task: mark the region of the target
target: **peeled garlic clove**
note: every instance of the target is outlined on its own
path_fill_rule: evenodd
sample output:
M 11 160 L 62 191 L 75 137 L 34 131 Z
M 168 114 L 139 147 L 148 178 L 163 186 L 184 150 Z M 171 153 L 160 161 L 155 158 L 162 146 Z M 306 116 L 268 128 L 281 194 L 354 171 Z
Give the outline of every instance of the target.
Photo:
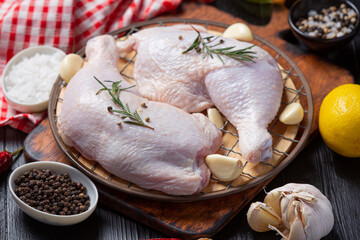
M 210 154 L 212 155 L 208 155 L 205 159 L 206 163 L 210 170 L 212 174 L 213 174 L 221 181 L 231 181 L 235 179 L 240 176 L 241 172 L 242 174 L 243 166 L 241 160 L 225 156 L 218 154 Z
M 73 76 L 82 68 L 84 60 L 78 55 L 76 54 L 71 53 L 66 56 L 65 57 L 62 61 L 60 67 L 60 75 L 63 80 L 67 83 L 68 83 Z
M 230 25 L 224 32 L 222 37 L 231 38 L 241 41 L 251 41 L 253 40 L 253 36 L 251 31 L 249 27 L 246 25 L 242 23 L 237 23 Z
M 301 122 L 304 116 L 304 112 L 303 108 L 300 103 L 299 103 L 293 102 L 295 103 L 290 103 L 290 104 L 286 106 L 280 115 L 279 120 L 283 123 L 288 125 L 292 125 L 297 124 Z
M 273 226 L 277 228 L 280 227 L 281 223 L 281 219 L 280 218 L 275 212 L 272 208 L 263 203 L 259 202 L 254 202 L 256 203 L 252 203 L 247 213 L 247 220 L 251 228 L 255 231 L 259 232 L 263 232 L 270 231 L 269 225 Z
M 209 120 L 213 123 L 214 123 L 215 126 L 219 128 L 222 128 L 224 124 L 222 117 L 219 111 L 215 108 L 209 108 L 207 109 L 207 113 Z

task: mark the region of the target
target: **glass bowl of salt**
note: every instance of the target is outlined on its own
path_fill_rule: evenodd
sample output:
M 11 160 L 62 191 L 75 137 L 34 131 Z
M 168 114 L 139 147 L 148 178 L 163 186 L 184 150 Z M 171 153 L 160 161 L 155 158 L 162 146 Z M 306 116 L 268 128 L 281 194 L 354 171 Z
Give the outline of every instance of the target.
M 46 110 L 52 86 L 59 74 L 60 65 L 62 60 L 66 55 L 62 50 L 49 46 L 41 45 L 43 46 L 36 46 L 25 49 L 16 54 L 7 64 L 4 69 L 1 79 L 1 85 L 6 100 L 11 107 L 20 112 L 40 112 Z

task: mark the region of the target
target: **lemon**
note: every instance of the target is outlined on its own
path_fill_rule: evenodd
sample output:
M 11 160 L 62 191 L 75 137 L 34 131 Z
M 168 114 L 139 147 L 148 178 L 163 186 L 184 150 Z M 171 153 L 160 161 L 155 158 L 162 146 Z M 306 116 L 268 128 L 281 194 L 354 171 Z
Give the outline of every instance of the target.
M 335 88 L 325 97 L 320 107 L 319 120 L 319 128 L 321 135 L 325 142 L 332 150 L 341 155 L 348 157 L 360 157 L 360 85 L 354 84 L 346 84 Z

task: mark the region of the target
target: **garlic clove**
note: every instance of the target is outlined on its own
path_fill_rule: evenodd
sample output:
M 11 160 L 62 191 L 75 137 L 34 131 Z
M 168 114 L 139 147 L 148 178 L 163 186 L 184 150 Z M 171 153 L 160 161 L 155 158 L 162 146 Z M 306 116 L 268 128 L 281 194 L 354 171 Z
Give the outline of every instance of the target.
M 242 174 L 243 166 L 241 160 L 225 156 L 218 154 L 210 154 L 212 155 L 208 155 L 205 159 L 206 163 L 210 170 L 215 176 L 215 177 L 221 181 L 231 181 L 235 179 L 240 176 L 241 172 Z
M 231 25 L 224 31 L 223 36 L 224 37 L 228 38 L 232 38 L 241 41 L 248 41 L 248 42 L 253 40 L 253 36 L 251 31 L 249 27 L 246 25 L 242 23 L 236 23 Z
M 289 236 L 288 234 L 287 240 L 306 240 L 306 235 L 304 231 L 304 228 L 300 219 L 298 217 L 293 223 L 291 226 Z
M 270 231 L 269 225 L 273 226 L 273 227 L 277 228 L 281 226 L 281 220 L 280 218 L 275 212 L 272 208 L 261 202 L 254 202 L 256 203 L 252 203 L 247 213 L 247 220 L 251 228 L 255 231 L 259 232 L 263 232 Z
M 82 68 L 84 61 L 79 55 L 71 53 L 66 56 L 65 57 L 62 61 L 60 67 L 60 76 L 67 84 L 73 76 Z
M 290 231 L 287 239 L 290 240 L 306 240 L 306 235 L 305 233 L 303 224 L 300 217 L 301 212 L 300 209 L 301 202 L 299 201 L 294 201 L 292 204 L 292 209 L 293 209 L 291 214 L 292 216 L 292 222 L 290 226 Z
M 279 191 L 275 192 L 272 192 L 268 193 L 264 200 L 264 204 L 265 203 L 269 206 L 276 212 L 278 216 L 281 216 L 281 209 L 280 204 L 281 196 L 281 192 L 277 192 Z
M 219 128 L 222 128 L 224 124 L 224 122 L 220 113 L 216 108 L 209 108 L 207 109 L 207 113 L 209 120 L 213 123 L 214 123 L 215 126 Z
M 290 202 L 287 203 L 289 203 L 282 213 L 282 219 L 285 226 L 287 228 L 291 231 L 291 226 L 296 217 L 298 217 L 298 213 L 296 208 L 298 208 L 300 203 L 298 200 L 294 200 Z
M 301 122 L 304 116 L 304 112 L 303 108 L 300 103 L 294 102 L 295 103 L 291 103 L 285 107 L 281 114 L 280 113 L 279 120 L 283 123 L 288 125 L 292 125 L 297 124 Z

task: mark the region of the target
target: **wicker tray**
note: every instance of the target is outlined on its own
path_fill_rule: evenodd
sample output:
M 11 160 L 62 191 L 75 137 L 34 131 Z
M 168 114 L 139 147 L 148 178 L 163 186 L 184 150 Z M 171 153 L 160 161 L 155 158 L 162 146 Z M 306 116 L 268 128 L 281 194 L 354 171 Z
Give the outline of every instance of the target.
M 294 62 L 279 49 L 260 37 L 255 35 L 253 43 L 259 46 L 270 53 L 276 60 L 281 70 L 284 81 L 284 89 L 281 106 L 277 115 L 268 128 L 273 138 L 273 158 L 267 162 L 255 164 L 249 163 L 243 160 L 237 146 L 238 141 L 236 129 L 225 118 L 225 123 L 221 130 L 223 131 L 223 144 L 217 153 L 241 159 L 244 165 L 244 170 L 240 177 L 231 182 L 221 182 L 212 176 L 208 186 L 199 194 L 192 196 L 173 196 L 155 191 L 143 189 L 131 183 L 121 179 L 109 173 L 95 162 L 84 158 L 78 151 L 65 145 L 59 136 L 57 130 L 56 120 L 61 111 L 62 96 L 66 87 L 62 79 L 59 77 L 53 87 L 48 109 L 51 129 L 55 139 L 62 150 L 78 168 L 89 176 L 94 180 L 120 191 L 142 197 L 159 200 L 174 201 L 196 201 L 220 197 L 239 192 L 254 186 L 276 175 L 289 164 L 305 145 L 305 143 L 310 133 L 313 116 L 313 106 L 311 92 L 308 84 L 301 72 Z M 215 34 L 223 32 L 228 25 L 220 23 L 194 19 L 187 19 L 173 18 L 171 19 L 160 19 L 137 23 L 110 33 L 117 38 L 123 38 L 143 28 L 147 27 L 169 25 L 180 23 L 190 24 L 191 23 L 202 25 Z M 300 124 L 292 126 L 285 125 L 278 121 L 278 116 L 286 105 L 292 102 L 300 102 L 305 110 L 305 115 L 303 120 Z M 132 74 L 134 62 L 136 61 L 136 54 L 135 52 L 119 60 L 118 69 L 126 81 L 133 81 Z M 84 47 L 77 53 L 84 57 Z

